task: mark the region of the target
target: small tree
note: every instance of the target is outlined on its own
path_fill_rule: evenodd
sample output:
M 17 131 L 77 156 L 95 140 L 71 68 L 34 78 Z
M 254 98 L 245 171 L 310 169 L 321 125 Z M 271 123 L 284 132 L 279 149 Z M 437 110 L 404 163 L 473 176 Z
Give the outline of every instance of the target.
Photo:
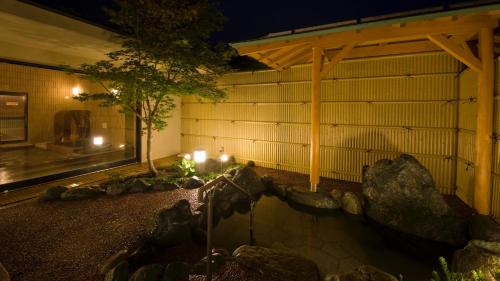
M 108 11 L 111 21 L 119 28 L 121 49 L 107 54 L 108 59 L 92 64 L 84 64 L 80 68 L 86 78 L 102 85 L 105 91 L 101 93 L 83 93 L 77 98 L 82 101 L 90 99 L 102 101 L 101 106 L 120 106 L 122 112 L 131 113 L 140 118 L 145 126 L 142 132 L 147 134 L 147 160 L 150 171 L 155 177 L 158 173 L 151 158 L 151 144 L 152 132 L 164 129 L 167 125 L 167 121 L 175 107 L 175 97 L 195 94 L 215 101 L 223 98 L 226 94 L 216 87 L 216 80 L 225 69 L 225 58 L 222 52 L 214 50 L 208 42 L 210 34 L 221 27 L 223 18 L 216 6 L 207 0 L 116 0 L 117 9 Z

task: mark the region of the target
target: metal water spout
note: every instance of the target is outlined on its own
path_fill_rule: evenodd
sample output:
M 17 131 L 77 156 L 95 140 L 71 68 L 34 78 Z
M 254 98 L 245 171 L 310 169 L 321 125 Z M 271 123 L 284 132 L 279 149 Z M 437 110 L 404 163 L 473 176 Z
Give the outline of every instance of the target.
M 198 201 L 202 203 L 207 195 L 208 199 L 208 204 L 207 209 L 208 213 L 207 224 L 207 248 L 206 252 L 207 258 L 207 264 L 206 281 L 212 281 L 212 252 L 213 210 L 213 201 L 215 192 L 214 191 L 217 187 L 216 185 L 221 182 L 225 182 L 240 192 L 248 196 L 250 203 L 250 223 L 249 227 L 250 243 L 251 245 L 253 242 L 253 209 L 255 205 L 255 201 L 250 193 L 246 190 L 240 186 L 224 175 L 221 175 L 214 180 L 199 188 L 198 193 Z

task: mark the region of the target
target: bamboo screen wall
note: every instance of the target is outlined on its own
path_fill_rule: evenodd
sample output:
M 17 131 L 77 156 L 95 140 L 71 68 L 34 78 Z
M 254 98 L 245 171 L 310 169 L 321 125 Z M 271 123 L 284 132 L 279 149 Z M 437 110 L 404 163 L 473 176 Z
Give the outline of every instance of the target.
M 344 61 L 337 65 L 322 83 L 321 134 L 321 176 L 360 182 L 363 165 L 372 164 L 380 158 L 393 158 L 400 153 L 409 153 L 417 157 L 431 172 L 441 193 L 454 194 L 456 173 L 458 105 L 464 101 L 459 100 L 459 73 L 461 66 L 458 61 L 443 53 L 391 57 Z M 237 73 L 225 76 L 221 81 L 221 86 L 228 90 L 228 99 L 222 103 L 199 102 L 194 98 L 184 98 L 182 112 L 182 151 L 190 151 L 196 148 L 206 148 L 211 155 L 216 155 L 221 146 L 241 161 L 254 160 L 258 165 L 304 173 L 309 171 L 310 66 L 298 66 L 282 72 L 268 71 Z
M 458 147 L 457 168 L 457 195 L 465 202 L 471 205 L 473 200 L 474 184 L 474 156 L 475 134 L 476 126 L 475 122 L 476 114 L 477 76 L 472 70 L 466 69 L 460 75 L 460 97 L 462 101 L 459 105 Z M 498 136 L 500 132 L 500 63 L 497 62 L 495 95 L 494 140 L 493 161 L 492 184 L 492 213 L 495 218 L 500 219 L 500 142 L 498 142 Z

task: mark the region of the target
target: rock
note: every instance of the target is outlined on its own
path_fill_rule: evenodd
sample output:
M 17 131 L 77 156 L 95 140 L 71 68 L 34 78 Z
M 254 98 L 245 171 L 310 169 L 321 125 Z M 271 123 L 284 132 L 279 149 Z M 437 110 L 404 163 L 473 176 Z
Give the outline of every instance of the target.
M 289 188 L 288 186 L 280 184 L 276 185 L 272 185 L 270 189 L 270 192 L 274 195 L 280 198 L 281 199 L 285 199 L 287 195 L 287 191 Z
M 4 267 L 2 263 L 0 263 L 0 281 L 10 281 L 10 276 L 8 272 L 5 267 Z
M 182 188 L 187 189 L 194 189 L 202 187 L 205 184 L 204 181 L 199 178 L 195 176 L 194 176 L 190 178 L 182 185 Z
M 128 192 L 133 193 L 143 192 L 147 191 L 150 187 L 150 184 L 145 181 L 147 180 L 140 178 L 135 178 L 125 182 L 125 186 L 127 186 L 127 188 Z
M 208 158 L 204 164 L 203 171 L 202 169 L 203 174 L 217 173 L 217 174 L 222 172 L 222 169 L 221 162 L 211 158 Z
M 398 279 L 392 275 L 372 266 L 367 265 L 363 265 L 352 271 L 353 272 L 338 274 L 327 274 L 324 279 L 324 281 L 398 281 Z
M 237 167 L 233 167 L 235 168 L 231 168 L 225 171 L 224 174 L 227 174 L 231 176 L 232 177 L 234 177 L 239 168 Z
M 176 184 L 171 182 L 156 182 L 158 183 L 154 183 L 151 187 L 152 190 L 159 191 L 170 191 L 176 189 L 180 187 Z
M 136 269 L 140 267 L 149 263 L 155 251 L 154 247 L 149 243 L 143 243 L 143 244 L 133 251 L 127 258 L 128 261 L 131 269 Z
M 128 192 L 128 186 L 123 183 L 110 183 L 112 184 L 108 184 L 106 188 L 106 194 L 111 196 L 115 196 Z
M 243 167 L 237 171 L 233 179 L 233 182 L 243 188 L 250 193 L 254 200 L 258 200 L 262 194 L 266 191 L 266 188 L 262 182 L 260 178 L 255 171 L 247 167 Z
M 102 192 L 100 190 L 91 188 L 89 187 L 82 187 L 78 188 L 73 188 L 69 189 L 63 193 L 61 195 L 61 199 L 64 200 L 75 200 L 94 197 L 100 195 Z
M 172 246 L 181 244 L 191 239 L 191 223 L 192 215 L 189 202 L 184 199 L 179 201 L 171 208 L 160 210 L 155 216 L 152 223 L 148 227 L 147 233 L 149 238 L 152 243 L 162 246 Z
M 217 271 L 224 263 L 226 258 L 223 254 L 212 251 L 211 263 L 212 265 L 211 267 L 213 272 Z M 203 259 L 196 263 L 195 264 L 191 270 L 191 273 L 201 275 L 206 275 L 206 271 L 208 259 L 205 256 Z
M 256 166 L 254 161 L 250 160 L 247 162 L 247 167 L 250 167 L 251 168 Z
M 470 277 L 471 271 L 481 271 L 485 276 L 487 281 L 496 281 L 495 277 L 500 277 L 500 257 L 499 252 L 495 253 L 478 246 L 479 245 L 484 246 L 485 242 L 491 248 L 500 250 L 500 243 L 496 242 L 488 242 L 473 240 L 463 249 L 459 250 L 454 253 L 452 261 L 452 270 L 456 272 L 463 273 Z
M 341 208 L 341 202 L 336 200 L 331 197 L 329 193 L 323 192 L 318 192 L 300 191 L 296 189 L 290 189 L 287 193 L 287 200 L 292 203 L 315 209 L 322 210 L 335 210 Z
M 342 197 L 342 209 L 349 214 L 358 215 L 362 214 L 363 211 L 362 206 L 360 200 L 357 195 L 351 192 L 346 192 Z
M 127 281 L 128 277 L 128 263 L 125 261 L 123 261 L 117 265 L 106 273 L 104 280 L 105 281 Z
M 490 216 L 477 214 L 472 217 L 469 224 L 469 233 L 472 240 L 480 240 L 494 242 L 500 242 L 500 224 L 497 224 Z
M 342 191 L 337 189 L 333 189 L 330 193 L 330 195 L 335 201 L 340 202 L 342 201 Z
M 272 189 L 274 184 L 273 179 L 271 176 L 265 175 L 261 177 L 261 181 L 267 190 L 271 190 Z
M 61 194 L 67 191 L 68 189 L 67 187 L 63 186 L 52 186 L 54 187 L 50 187 L 41 194 L 39 198 L 39 201 L 45 202 L 46 201 L 51 201 L 60 200 L 61 198 Z
M 459 217 L 446 203 L 435 187 L 432 177 L 428 170 L 413 157 L 409 155 L 404 154 L 392 161 L 385 159 L 377 161 L 372 167 L 363 167 L 363 194 L 366 200 L 365 212 L 368 217 L 378 223 L 397 231 L 424 239 L 457 246 L 465 244 L 466 240 L 466 224 L 463 218 Z
M 162 265 L 158 264 L 151 264 L 153 265 L 149 265 L 143 266 L 136 271 L 129 279 L 129 281 L 161 281 L 163 276 L 164 268 Z
M 127 250 L 122 250 L 107 259 L 99 269 L 99 273 L 104 275 L 105 274 L 110 270 L 127 259 L 128 255 L 128 254 Z
M 162 281 L 187 281 L 189 280 L 190 266 L 188 263 L 180 262 L 176 262 L 168 264 L 165 270 Z
M 305 258 L 280 251 L 263 247 L 243 245 L 236 249 L 233 254 L 237 262 L 257 272 L 261 272 L 263 276 L 273 277 L 279 280 L 296 281 L 314 281 L 319 280 L 319 271 L 317 265 L 310 260 Z

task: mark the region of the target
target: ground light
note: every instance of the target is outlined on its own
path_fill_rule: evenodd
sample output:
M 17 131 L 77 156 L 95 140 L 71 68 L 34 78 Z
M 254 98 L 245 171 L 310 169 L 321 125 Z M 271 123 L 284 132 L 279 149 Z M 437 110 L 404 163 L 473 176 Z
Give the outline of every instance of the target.
M 191 154 L 187 153 L 184 155 L 184 159 L 189 160 L 191 160 Z
M 78 97 L 80 95 L 80 91 L 81 92 L 79 87 L 75 87 L 72 89 L 72 93 L 73 97 Z
M 101 136 L 95 136 L 93 139 L 93 144 L 97 146 L 99 146 L 103 145 L 103 137 Z
M 204 163 L 206 160 L 206 151 L 204 150 L 195 150 L 193 154 L 194 156 L 194 161 L 197 163 Z

